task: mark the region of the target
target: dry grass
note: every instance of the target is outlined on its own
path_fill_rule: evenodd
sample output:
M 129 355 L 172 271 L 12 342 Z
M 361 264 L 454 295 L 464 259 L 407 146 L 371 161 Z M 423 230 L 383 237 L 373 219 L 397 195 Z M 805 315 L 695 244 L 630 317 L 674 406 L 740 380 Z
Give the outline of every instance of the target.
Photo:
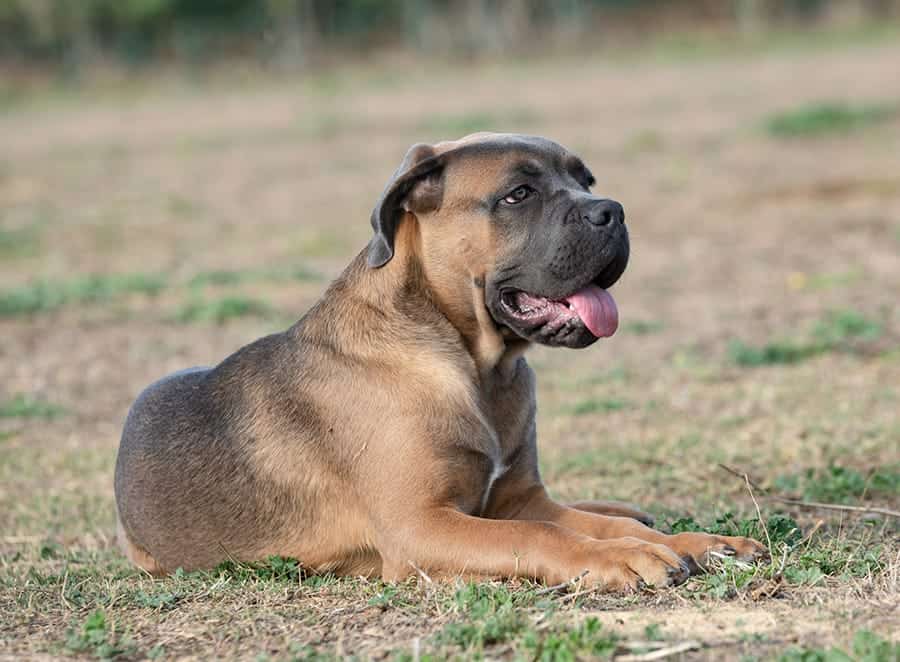
M 773 547 L 771 565 L 748 569 L 728 563 L 678 589 L 625 597 L 541 592 L 527 583 L 439 586 L 306 577 L 287 560 L 152 581 L 126 565 L 113 548 L 112 469 L 120 426 L 132 398 L 143 386 L 172 369 L 216 362 L 237 347 L 301 314 L 367 238 L 369 207 L 409 144 L 482 127 L 549 135 L 581 152 L 600 180 L 599 190 L 625 203 L 633 238 L 633 262 L 616 292 L 624 324 L 618 336 L 582 353 L 536 349 L 531 356 L 539 377 L 539 431 L 545 478 L 555 494 L 564 499 L 617 498 L 638 502 L 668 527 L 758 528 L 756 508 L 743 481 L 717 468 L 720 463 L 745 471 L 759 487 L 787 497 L 898 509 L 900 501 L 900 123 L 892 116 L 794 140 L 766 133 L 767 121 L 786 111 L 851 100 L 855 107 L 894 107 L 900 46 L 889 43 L 689 61 L 582 59 L 414 74 L 403 81 L 362 71 L 321 84 L 294 82 L 176 94 L 151 88 L 128 100 L 100 99 L 9 111 L 0 126 L 0 656 L 255 657 L 314 659 L 339 655 L 405 659 L 449 655 L 539 659 L 646 655 L 659 648 L 683 659 L 823 659 L 790 648 L 873 650 L 871 659 L 895 659 L 900 568 L 897 521 L 889 517 L 807 509 L 757 496 Z

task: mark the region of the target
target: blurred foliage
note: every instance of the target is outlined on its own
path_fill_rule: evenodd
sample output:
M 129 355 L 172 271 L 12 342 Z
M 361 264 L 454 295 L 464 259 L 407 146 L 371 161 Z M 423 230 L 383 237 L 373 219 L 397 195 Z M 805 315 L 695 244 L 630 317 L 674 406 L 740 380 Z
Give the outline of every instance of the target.
M 136 64 L 162 58 L 203 61 L 234 54 L 261 58 L 303 60 L 304 56 L 332 49 L 366 49 L 386 45 L 441 52 L 467 53 L 532 48 L 536 36 L 545 44 L 548 36 L 558 32 L 566 43 L 579 36 L 588 41 L 605 29 L 615 30 L 623 17 L 642 30 L 678 17 L 690 25 L 715 24 L 751 30 L 776 22 L 816 19 L 838 7 L 845 12 L 850 5 L 858 15 L 878 19 L 898 14 L 899 0 L 596 0 L 331 0 L 0 0 L 0 58 L 77 68 L 103 57 Z
M 874 468 L 866 474 L 849 467 L 831 465 L 820 469 L 808 468 L 801 473 L 781 475 L 774 480 L 774 487 L 781 492 L 794 495 L 800 493 L 806 500 L 833 503 L 851 503 L 856 500 L 868 497 L 887 497 L 900 495 L 900 465 Z
M 781 138 L 814 137 L 836 134 L 842 134 L 892 120 L 900 113 L 900 109 L 892 105 L 853 105 L 836 102 L 810 104 L 801 108 L 775 114 L 766 121 L 766 128 L 771 135 Z
M 754 367 L 797 363 L 830 352 L 852 352 L 859 351 L 880 338 L 884 332 L 883 324 L 856 311 L 848 309 L 830 311 L 827 315 L 817 321 L 808 334 L 808 338 L 800 339 L 774 339 L 760 346 L 750 345 L 738 339 L 730 341 L 728 349 L 730 357 L 735 364 L 745 367 Z

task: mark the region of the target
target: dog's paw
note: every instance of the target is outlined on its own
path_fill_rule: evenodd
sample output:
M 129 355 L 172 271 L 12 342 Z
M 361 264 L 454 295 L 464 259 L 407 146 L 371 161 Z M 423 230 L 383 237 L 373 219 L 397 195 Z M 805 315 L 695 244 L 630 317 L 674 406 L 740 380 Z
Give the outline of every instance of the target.
M 763 544 L 750 538 L 729 536 L 722 536 L 692 532 L 686 532 L 672 535 L 666 544 L 688 562 L 693 574 L 706 570 L 712 561 L 718 558 L 733 558 L 739 561 L 750 563 L 755 563 L 769 558 L 769 552 Z
M 648 587 L 665 587 L 681 584 L 689 577 L 690 571 L 688 564 L 675 552 L 665 545 L 650 543 L 633 538 L 622 538 L 608 541 L 599 541 L 588 548 L 584 561 L 588 573 L 584 578 L 586 583 L 608 592 L 632 592 Z

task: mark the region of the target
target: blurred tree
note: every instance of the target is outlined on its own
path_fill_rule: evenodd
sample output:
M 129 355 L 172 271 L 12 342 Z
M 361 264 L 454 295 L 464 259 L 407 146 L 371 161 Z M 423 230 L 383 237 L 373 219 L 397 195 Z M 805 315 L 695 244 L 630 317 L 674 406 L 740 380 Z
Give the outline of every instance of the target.
M 135 63 L 160 58 L 202 60 L 237 54 L 274 60 L 287 64 L 302 64 L 310 55 L 331 50 L 363 50 L 389 45 L 428 51 L 467 54 L 514 51 L 557 42 L 569 44 L 594 37 L 606 27 L 611 16 L 638 23 L 646 30 L 680 17 L 683 24 L 693 27 L 705 20 L 744 31 L 756 31 L 778 23 L 817 19 L 848 11 L 861 18 L 881 18 L 899 14 L 900 0 L 590 0 L 0 0 L 0 57 L 27 63 L 42 63 L 76 70 L 101 56 Z

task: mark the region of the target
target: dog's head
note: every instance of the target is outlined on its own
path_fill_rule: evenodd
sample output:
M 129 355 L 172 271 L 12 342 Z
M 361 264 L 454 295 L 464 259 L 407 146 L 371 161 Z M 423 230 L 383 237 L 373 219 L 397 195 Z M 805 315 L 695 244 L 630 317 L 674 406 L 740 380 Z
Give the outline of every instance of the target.
M 395 233 L 403 217 L 413 215 L 419 222 L 423 248 L 431 254 L 429 261 L 442 276 L 465 277 L 483 287 L 484 304 L 496 324 L 531 342 L 579 348 L 615 332 L 618 322 L 617 308 L 607 290 L 622 275 L 629 257 L 629 241 L 620 203 L 590 193 L 595 177 L 578 157 L 551 140 L 523 135 L 481 133 L 451 142 L 413 146 L 387 187 L 371 217 L 375 234 L 368 248 L 368 266 L 379 269 L 393 258 Z

